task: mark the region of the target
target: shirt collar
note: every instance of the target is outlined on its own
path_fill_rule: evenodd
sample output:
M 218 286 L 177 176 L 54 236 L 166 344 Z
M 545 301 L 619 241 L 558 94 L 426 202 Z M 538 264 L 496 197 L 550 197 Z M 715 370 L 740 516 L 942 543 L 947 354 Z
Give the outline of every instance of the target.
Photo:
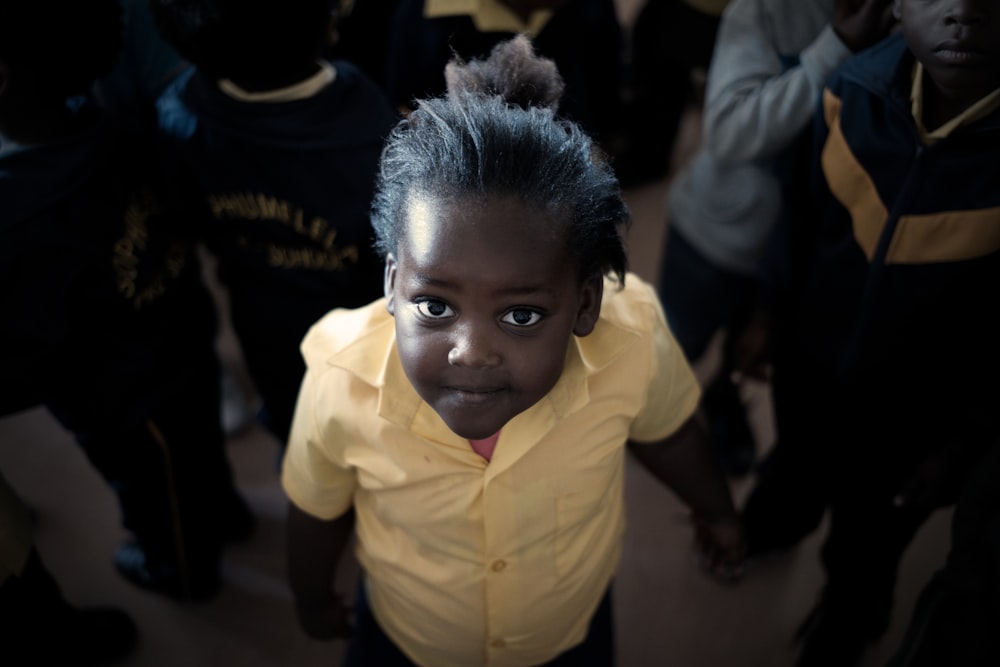
M 524 21 L 507 6 L 498 0 L 425 0 L 424 17 L 433 18 L 452 16 L 469 16 L 478 30 L 482 32 L 498 32 L 525 33 L 532 39 L 543 29 L 553 15 L 552 10 L 538 10 L 531 13 L 527 22 Z
M 912 74 L 912 82 L 910 98 L 911 102 L 911 111 L 922 143 L 929 145 L 947 137 L 960 127 L 967 125 L 987 116 L 1000 107 L 1000 87 L 985 96 L 958 115 L 932 131 L 928 130 L 923 122 L 923 113 L 925 96 L 924 85 L 924 67 L 918 60 L 914 66 Z
M 321 69 L 308 78 L 290 86 L 272 90 L 255 92 L 247 91 L 228 79 L 220 79 L 217 84 L 221 91 L 228 96 L 241 102 L 258 103 L 279 103 L 295 101 L 310 98 L 332 83 L 336 77 L 336 71 L 332 64 L 324 60 L 316 61 Z

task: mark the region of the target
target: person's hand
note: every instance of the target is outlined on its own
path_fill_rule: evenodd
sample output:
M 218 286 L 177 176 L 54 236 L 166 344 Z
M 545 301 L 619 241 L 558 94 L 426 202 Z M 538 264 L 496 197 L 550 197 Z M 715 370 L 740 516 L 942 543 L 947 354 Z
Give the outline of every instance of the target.
M 330 596 L 321 600 L 297 600 L 296 605 L 297 615 L 301 626 L 307 635 L 315 639 L 326 640 L 352 637 L 353 629 L 350 620 L 350 608 L 343 604 L 339 596 L 331 594 Z
M 711 519 L 694 515 L 695 537 L 695 561 L 701 569 L 715 579 L 730 583 L 737 581 L 744 573 L 746 549 L 743 527 L 736 513 L 719 518 Z
M 836 34 L 852 52 L 856 53 L 876 43 L 890 34 L 896 22 L 893 12 L 893 0 L 834 0 L 834 15 L 832 25 Z
M 745 377 L 766 381 L 770 378 L 770 356 L 772 341 L 772 331 L 773 327 L 770 314 L 762 309 L 758 309 L 747 324 L 739 333 L 734 343 L 733 356 L 733 374 L 732 381 L 737 384 Z

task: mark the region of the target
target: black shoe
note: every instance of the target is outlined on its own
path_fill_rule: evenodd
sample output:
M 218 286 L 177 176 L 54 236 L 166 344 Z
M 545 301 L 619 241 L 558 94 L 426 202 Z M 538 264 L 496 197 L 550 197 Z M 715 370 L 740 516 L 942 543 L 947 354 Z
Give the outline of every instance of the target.
M 216 597 L 221 590 L 222 584 L 218 559 L 211 562 L 193 560 L 182 565 L 171 559 L 155 556 L 137 542 L 126 542 L 117 549 L 114 558 L 115 567 L 123 577 L 138 587 L 161 594 L 182 602 L 203 602 Z

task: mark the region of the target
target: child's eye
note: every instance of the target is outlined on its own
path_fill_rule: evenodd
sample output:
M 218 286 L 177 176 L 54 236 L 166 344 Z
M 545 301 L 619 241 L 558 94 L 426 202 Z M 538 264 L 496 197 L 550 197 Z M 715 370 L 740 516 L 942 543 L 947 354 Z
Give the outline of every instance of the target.
M 500 320 L 504 322 L 519 327 L 527 327 L 538 323 L 542 318 L 542 314 L 536 311 L 525 308 L 517 308 L 506 312 Z
M 418 311 L 422 316 L 432 319 L 440 319 L 449 317 L 454 314 L 452 308 L 442 301 L 434 299 L 425 299 L 415 304 Z

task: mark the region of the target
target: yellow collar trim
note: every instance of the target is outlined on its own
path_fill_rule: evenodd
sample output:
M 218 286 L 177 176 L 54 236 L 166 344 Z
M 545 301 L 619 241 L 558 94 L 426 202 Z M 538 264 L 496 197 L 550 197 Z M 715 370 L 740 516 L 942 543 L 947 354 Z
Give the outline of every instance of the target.
M 533 39 L 543 29 L 553 15 L 552 10 L 540 10 L 532 12 L 526 23 L 507 6 L 498 0 L 426 0 L 423 14 L 427 18 L 436 18 L 450 16 L 469 16 L 478 30 L 484 32 L 500 32 L 523 33 Z
M 278 103 L 295 101 L 312 97 L 332 83 L 336 78 L 336 70 L 328 61 L 316 61 L 321 70 L 308 78 L 290 86 L 267 91 L 251 92 L 243 89 L 228 79 L 222 79 L 218 81 L 218 86 L 222 92 L 232 98 L 242 102 L 257 103 Z
M 929 145 L 947 137 L 960 127 L 970 124 L 988 115 L 1000 107 L 1000 87 L 985 96 L 958 115 L 932 131 L 928 130 L 923 122 L 924 96 L 924 68 L 918 60 L 914 66 L 912 75 L 911 100 L 911 110 L 922 143 Z

